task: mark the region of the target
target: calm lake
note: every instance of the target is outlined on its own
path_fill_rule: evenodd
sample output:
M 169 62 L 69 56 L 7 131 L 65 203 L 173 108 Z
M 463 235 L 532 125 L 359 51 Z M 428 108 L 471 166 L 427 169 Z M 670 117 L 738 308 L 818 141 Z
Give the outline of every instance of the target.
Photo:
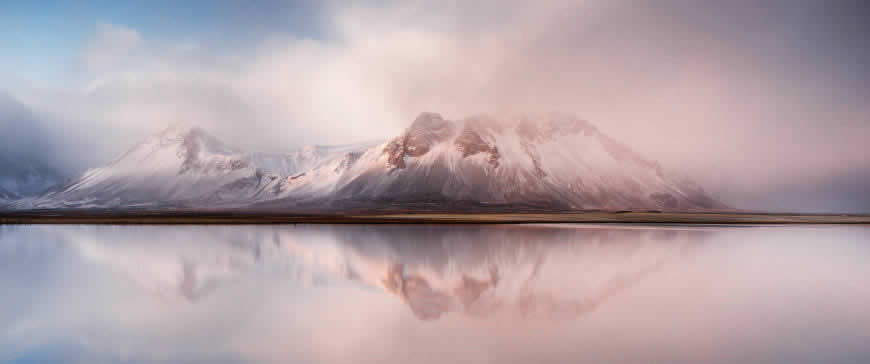
M 0 362 L 23 363 L 79 362 L 84 363 L 221 363 L 295 362 L 302 363 L 549 363 L 657 362 L 870 363 L 870 226 L 708 226 L 564 225 L 339 225 L 235 226 L 0 226 Z

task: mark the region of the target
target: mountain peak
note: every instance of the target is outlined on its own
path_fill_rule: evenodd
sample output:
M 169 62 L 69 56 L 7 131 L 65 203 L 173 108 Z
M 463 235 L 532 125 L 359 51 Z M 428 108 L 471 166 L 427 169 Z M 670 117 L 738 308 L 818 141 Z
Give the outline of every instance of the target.
M 154 134 L 154 136 L 158 136 L 164 138 L 175 138 L 182 137 L 189 134 L 194 133 L 198 133 L 203 131 L 201 127 L 192 123 L 186 122 L 179 122 L 170 125 Z
M 453 122 L 445 119 L 439 114 L 430 112 L 422 112 L 405 132 L 405 133 L 389 142 L 383 151 L 389 155 L 388 164 L 394 167 L 400 169 L 404 168 L 404 159 L 406 156 L 413 157 L 419 157 L 426 154 L 432 146 L 445 140 L 453 134 L 455 128 Z
M 443 117 L 439 113 L 429 112 L 421 112 L 415 119 L 412 123 L 410 127 L 411 129 L 418 128 L 426 128 L 430 126 L 435 126 L 440 124 L 445 121 Z
M 198 138 L 218 143 L 222 143 L 218 139 L 201 126 L 187 123 L 178 123 L 170 126 L 158 132 L 153 136 L 170 141 L 189 139 L 196 139 Z
M 241 153 L 234 148 L 229 146 L 200 126 L 186 123 L 179 123 L 171 126 L 157 133 L 130 151 L 133 152 L 139 148 L 146 148 L 150 150 L 157 148 L 178 148 L 180 155 L 184 155 L 187 159 L 194 158 L 201 153 L 230 155 Z

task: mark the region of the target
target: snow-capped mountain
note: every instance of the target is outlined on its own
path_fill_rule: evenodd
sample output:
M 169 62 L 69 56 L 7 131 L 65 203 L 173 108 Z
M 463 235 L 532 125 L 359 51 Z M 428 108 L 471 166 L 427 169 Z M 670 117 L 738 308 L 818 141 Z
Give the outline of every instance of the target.
M 132 148 L 107 166 L 88 170 L 80 178 L 38 198 L 21 201 L 19 207 L 52 208 L 81 207 L 88 208 L 119 207 L 191 207 L 234 206 L 255 198 L 267 182 L 317 165 L 337 154 L 355 146 L 329 147 L 311 146 L 286 154 L 250 153 L 243 152 L 227 145 L 198 127 L 171 127 L 151 137 Z
M 426 202 L 463 202 L 492 205 L 528 205 L 570 209 L 689 209 L 722 208 L 722 204 L 709 197 L 701 188 L 687 180 L 667 175 L 659 164 L 646 159 L 601 132 L 590 123 L 569 115 L 553 114 L 537 118 L 521 117 L 510 120 L 496 120 L 486 115 L 453 122 L 432 112 L 420 115 L 404 133 L 386 143 L 361 152 L 347 154 L 306 172 L 274 181 L 269 189 L 276 192 L 281 201 L 272 205 L 328 200 L 334 205 L 350 204 L 358 206 Z
M 539 117 L 520 117 L 498 120 L 488 116 L 477 116 L 457 121 L 448 120 L 435 113 L 423 113 L 400 135 L 384 143 L 335 147 L 311 146 L 286 154 L 246 153 L 227 146 L 200 128 L 170 128 L 144 141 L 107 166 L 89 170 L 84 175 L 54 192 L 18 205 L 27 208 L 99 207 L 163 207 L 170 206 L 196 208 L 226 207 L 306 210 L 372 209 L 419 206 L 438 209 L 484 206 L 499 208 L 528 207 L 555 209 L 707 209 L 724 207 L 691 181 L 668 174 L 658 163 L 646 159 L 601 132 L 594 125 L 570 115 L 552 114 Z

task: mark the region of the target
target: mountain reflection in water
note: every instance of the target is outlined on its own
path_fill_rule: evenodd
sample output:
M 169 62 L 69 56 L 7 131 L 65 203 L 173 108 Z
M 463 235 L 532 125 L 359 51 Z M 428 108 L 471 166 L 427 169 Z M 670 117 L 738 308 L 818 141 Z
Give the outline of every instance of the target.
M 458 229 L 451 237 L 449 230 L 427 235 L 433 240 L 418 243 L 431 249 L 420 252 L 407 250 L 400 254 L 368 258 L 387 262 L 385 277 L 381 279 L 384 288 L 406 302 L 417 317 L 423 320 L 438 319 L 442 314 L 455 311 L 478 317 L 485 317 L 497 313 L 514 314 L 522 317 L 537 316 L 561 319 L 575 318 L 596 308 L 613 295 L 627 289 L 662 267 L 667 261 L 676 259 L 688 252 L 690 247 L 703 241 L 706 233 L 702 231 L 660 231 L 638 230 L 609 231 L 604 229 L 514 228 L 501 228 Z M 387 236 L 399 236 L 414 232 L 413 228 L 403 232 L 397 231 Z M 397 247 L 400 243 L 396 240 L 386 240 L 390 246 Z M 366 246 L 364 234 L 360 234 L 361 242 L 355 246 Z M 457 239 L 456 232 L 471 239 Z M 435 257 L 442 257 L 440 262 L 428 260 Z M 459 256 L 467 259 L 459 264 Z
M 481 318 L 500 312 L 526 317 L 532 315 L 557 318 L 572 318 L 594 309 L 609 297 L 629 288 L 671 260 L 678 259 L 709 235 L 709 231 L 577 229 L 552 227 L 438 226 L 407 225 L 389 226 L 315 226 L 273 228 L 268 232 L 224 227 L 171 229 L 152 227 L 140 228 L 146 233 L 131 237 L 125 230 L 100 227 L 60 229 L 58 240 L 67 239 L 84 259 L 109 267 L 166 301 L 183 300 L 194 302 L 202 299 L 236 276 L 257 269 L 286 269 L 293 273 L 287 278 L 314 281 L 346 279 L 381 289 L 398 297 L 422 320 L 436 319 L 448 312 L 459 312 Z
M 0 311 L 0 354 L 0 361 L 55 361 L 54 352 L 88 361 L 300 361 L 351 362 L 357 357 L 338 354 L 347 350 L 368 361 L 403 361 L 536 362 L 543 358 L 554 361 L 643 361 L 656 358 L 667 361 L 793 359 L 810 348 L 794 351 L 798 338 L 814 332 L 824 339 L 837 338 L 839 346 L 823 340 L 812 352 L 831 360 L 869 358 L 861 342 L 870 337 L 870 313 L 859 303 L 870 297 L 866 282 L 870 252 L 867 228 L 742 228 L 655 226 L 533 225 L 302 225 L 294 226 L 0 226 L 0 297 L 6 304 Z M 420 352 L 452 351 L 451 356 L 419 359 Z M 645 341 L 659 345 L 657 349 L 639 350 Z M 743 351 L 731 352 L 739 342 Z

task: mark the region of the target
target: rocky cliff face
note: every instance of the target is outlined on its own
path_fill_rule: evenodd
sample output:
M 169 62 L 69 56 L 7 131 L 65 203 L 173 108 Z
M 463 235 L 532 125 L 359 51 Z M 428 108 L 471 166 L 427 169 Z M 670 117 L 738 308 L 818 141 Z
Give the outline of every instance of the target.
M 454 142 L 456 148 L 462 155 L 464 159 L 477 154 L 482 153 L 488 156 L 487 161 L 493 168 L 498 168 L 501 156 L 496 145 L 486 140 L 491 138 L 491 133 L 500 130 L 494 120 L 484 117 L 480 117 L 467 120 L 461 132 Z
M 384 149 L 384 153 L 388 154 L 388 162 L 392 167 L 401 169 L 405 168 L 404 157 L 420 157 L 428 153 L 432 146 L 442 142 L 452 135 L 454 131 L 454 124 L 444 119 L 438 114 L 432 113 L 423 113 L 415 119 L 415 120 L 405 133 L 389 142 Z

